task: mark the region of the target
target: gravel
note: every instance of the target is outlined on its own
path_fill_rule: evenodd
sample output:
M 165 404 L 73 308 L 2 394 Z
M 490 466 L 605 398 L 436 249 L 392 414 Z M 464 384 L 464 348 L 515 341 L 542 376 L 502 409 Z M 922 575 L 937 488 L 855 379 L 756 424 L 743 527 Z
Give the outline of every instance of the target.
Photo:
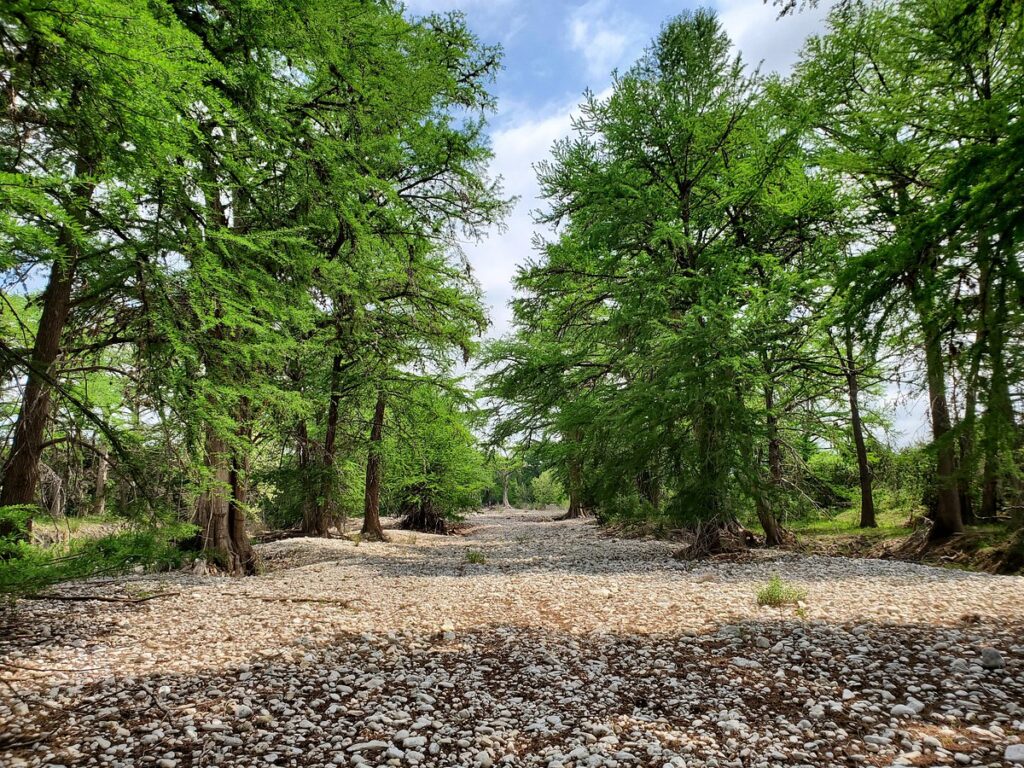
M 390 544 L 294 539 L 260 546 L 268 570 L 258 578 L 232 579 L 186 573 L 150 575 L 64 586 L 65 594 L 162 594 L 142 603 L 28 601 L 6 616 L 0 640 L 0 766 L 158 766 L 543 766 L 547 768 L 956 765 L 1003 766 L 1024 760 L 1024 580 L 937 569 L 899 562 L 760 553 L 743 561 L 675 561 L 669 542 L 607 538 L 586 521 L 552 522 L 542 514 L 499 510 L 471 517 L 465 537 L 442 537 L 393 531 Z M 775 574 L 806 591 L 802 607 L 758 607 L 755 593 Z M 484 563 L 469 563 L 468 550 L 483 554 Z

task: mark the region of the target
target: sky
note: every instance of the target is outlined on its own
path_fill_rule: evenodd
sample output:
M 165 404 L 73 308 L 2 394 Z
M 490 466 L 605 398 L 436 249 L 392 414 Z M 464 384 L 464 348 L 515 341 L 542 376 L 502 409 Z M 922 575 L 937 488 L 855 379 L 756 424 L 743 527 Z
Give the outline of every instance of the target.
M 571 117 L 585 90 L 601 93 L 609 87 L 613 69 L 625 70 L 635 61 L 666 20 L 686 10 L 702 6 L 716 11 L 733 44 L 748 65 L 760 67 L 762 72 L 787 73 L 796 61 L 805 38 L 822 30 L 830 0 L 823 0 L 821 6 L 778 19 L 777 9 L 758 0 L 632 0 L 405 0 L 412 14 L 452 10 L 463 10 L 473 31 L 486 43 L 502 45 L 505 63 L 493 87 L 499 105 L 489 124 L 494 157 L 490 173 L 502 176 L 506 193 L 519 199 L 503 230 L 494 227 L 482 241 L 463 244 L 483 291 L 493 324 L 487 336 L 498 337 L 510 330 L 512 286 L 517 267 L 532 257 L 535 226 L 530 212 L 541 207 L 533 166 L 547 157 L 553 142 L 571 132 Z M 920 398 L 891 388 L 885 397 L 896 410 L 897 443 L 913 442 L 926 437 Z

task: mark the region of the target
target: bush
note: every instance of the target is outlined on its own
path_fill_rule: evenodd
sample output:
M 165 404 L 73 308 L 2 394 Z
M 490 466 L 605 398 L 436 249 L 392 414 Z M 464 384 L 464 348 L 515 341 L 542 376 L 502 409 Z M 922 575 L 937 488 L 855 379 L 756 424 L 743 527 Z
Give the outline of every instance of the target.
M 530 484 L 534 506 L 541 508 L 561 504 L 565 498 L 564 489 L 561 482 L 556 478 L 551 470 L 546 470 L 532 480 Z
M 473 550 L 467 550 L 466 555 L 466 561 L 470 564 L 486 564 L 486 559 L 483 553 Z
M 42 547 L 8 537 L 0 541 L 0 594 L 11 596 L 34 594 L 51 585 L 71 580 L 126 572 L 139 565 L 164 570 L 180 566 L 186 555 L 178 548 L 178 542 L 191 536 L 197 531 L 194 525 L 175 524 L 156 528 L 131 530 L 96 539 L 81 540 L 57 546 Z
M 778 575 L 774 575 L 769 583 L 760 589 L 757 594 L 757 603 L 761 606 L 768 606 L 779 607 L 784 605 L 797 603 L 806 597 L 806 590 L 788 585 Z

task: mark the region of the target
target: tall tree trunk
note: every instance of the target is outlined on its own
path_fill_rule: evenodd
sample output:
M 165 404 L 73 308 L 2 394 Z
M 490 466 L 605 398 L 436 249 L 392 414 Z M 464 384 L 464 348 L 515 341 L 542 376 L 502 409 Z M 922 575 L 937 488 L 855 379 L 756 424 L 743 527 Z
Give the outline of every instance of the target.
M 321 477 L 321 486 L 316 513 L 320 520 L 319 527 L 324 532 L 318 535 L 326 535 L 332 521 L 332 512 L 335 502 L 335 460 L 341 395 L 339 390 L 341 385 L 342 358 L 339 353 L 333 357 L 330 382 L 331 392 L 328 410 L 322 458 Z
M 378 389 L 371 431 L 366 470 L 364 505 L 364 517 L 361 535 L 368 540 L 384 541 L 385 537 L 380 521 L 379 510 L 381 479 L 381 453 L 386 401 L 383 389 Z
M 873 497 L 872 474 L 869 463 L 862 420 L 859 407 L 859 379 L 855 359 L 853 334 L 849 326 L 845 331 L 845 358 L 843 362 L 846 377 L 851 418 L 851 425 L 857 458 L 861 505 L 859 528 L 873 528 L 877 526 Z
M 319 517 L 317 513 L 317 501 L 316 496 L 318 485 L 315 476 L 315 463 L 312 453 L 312 442 L 309 437 L 307 421 L 303 419 L 298 424 L 296 436 L 296 442 L 299 476 L 301 484 L 300 492 L 301 496 L 300 502 L 302 515 L 301 532 L 308 536 L 321 536 L 324 534 L 318 530 Z
M 937 487 L 937 504 L 930 536 L 935 541 L 960 533 L 964 530 L 959 501 L 956 472 L 956 461 L 951 433 L 951 424 L 946 391 L 945 369 L 941 346 L 941 336 L 938 324 L 922 313 L 922 326 L 925 338 L 926 375 L 929 397 L 933 442 L 936 453 Z
M 64 263 L 54 263 L 43 298 L 43 308 L 32 352 L 30 366 L 19 413 L 16 423 L 11 451 L 3 467 L 3 484 L 0 493 L 0 506 L 36 504 L 39 479 L 39 464 L 51 408 L 51 389 L 46 380 L 53 375 L 53 368 L 59 353 L 61 336 L 69 315 L 73 276 L 79 248 L 73 245 L 74 255 Z M 9 535 L 14 531 L 0 529 L 0 534 Z
M 244 503 L 245 493 L 239 473 L 239 469 L 232 460 L 232 453 L 225 440 L 208 427 L 205 442 L 204 463 L 209 472 L 208 484 L 199 497 L 196 510 L 196 522 L 199 527 L 203 550 L 212 554 L 215 563 L 232 575 L 252 574 L 255 570 L 255 556 L 245 530 L 244 513 L 239 502 Z
M 959 427 L 958 444 L 960 461 L 959 465 L 958 492 L 960 499 L 962 518 L 965 524 L 975 523 L 975 518 L 972 487 L 978 465 L 977 458 L 977 414 L 978 390 L 982 360 L 987 353 L 990 315 L 992 268 L 991 241 L 983 235 L 977 242 L 977 260 L 979 264 L 978 303 L 978 317 L 970 363 L 966 379 L 963 422 Z
M 96 460 L 97 464 L 96 469 L 94 489 L 94 495 L 91 512 L 95 516 L 100 517 L 104 515 L 106 510 L 106 489 L 108 473 L 108 451 L 105 444 L 101 442 L 96 445 Z
M 767 416 L 768 460 L 771 488 L 776 491 L 780 490 L 783 482 L 782 449 L 778 426 L 778 419 L 775 410 L 773 386 L 769 385 L 764 388 L 764 399 Z M 755 501 L 755 508 L 760 523 L 765 533 L 765 546 L 781 546 L 786 540 L 785 532 L 771 508 L 764 492 L 757 490 Z
M 984 465 L 982 491 L 981 515 L 986 518 L 995 517 L 1001 506 L 1000 489 L 1001 461 L 1015 430 L 1015 422 L 1006 367 L 1005 350 L 1006 289 L 1005 280 L 1000 280 L 997 292 L 997 297 L 988 322 L 991 373 L 985 413 L 983 419 Z
M 51 408 L 51 389 L 48 383 L 59 355 L 61 339 L 70 313 L 73 282 L 77 266 L 83 256 L 81 244 L 68 226 L 60 226 L 57 239 L 64 256 L 54 261 L 43 296 L 43 307 L 31 355 L 24 393 L 15 427 L 11 451 L 4 463 L 2 485 L 0 489 L 0 506 L 36 504 L 39 479 L 39 464 Z M 84 226 L 87 220 L 85 209 L 95 190 L 95 182 L 87 178 L 95 164 L 95 158 L 80 148 L 75 164 L 70 213 L 79 226 Z M 9 536 L 15 533 L 10 524 L 0 521 L 0 535 Z M 25 535 L 32 529 L 30 518 Z
M 583 472 L 581 462 L 575 457 L 569 459 L 568 467 L 569 507 L 563 519 L 575 519 L 585 517 L 587 513 L 583 500 Z
M 504 508 L 510 508 L 509 496 L 510 472 L 502 472 L 502 504 Z

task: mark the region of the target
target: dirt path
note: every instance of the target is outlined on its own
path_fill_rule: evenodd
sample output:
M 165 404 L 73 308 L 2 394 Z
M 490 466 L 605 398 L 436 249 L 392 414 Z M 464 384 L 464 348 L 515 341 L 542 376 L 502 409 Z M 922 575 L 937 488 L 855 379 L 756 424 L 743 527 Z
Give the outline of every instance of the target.
M 471 517 L 467 536 L 447 538 L 395 532 L 389 544 L 290 539 L 261 547 L 269 572 L 241 580 L 169 574 L 67 588 L 66 592 L 176 593 L 134 605 L 93 602 L 29 602 L 5 619 L 0 660 L 0 765 L 133 766 L 513 765 L 571 766 L 1006 765 L 1024 738 L 1024 579 L 970 574 L 892 562 L 785 556 L 751 563 L 689 564 L 673 561 L 668 543 L 606 539 L 590 523 L 549 521 L 542 514 L 498 511 Z M 775 573 L 807 590 L 805 610 L 758 608 L 755 593 Z

